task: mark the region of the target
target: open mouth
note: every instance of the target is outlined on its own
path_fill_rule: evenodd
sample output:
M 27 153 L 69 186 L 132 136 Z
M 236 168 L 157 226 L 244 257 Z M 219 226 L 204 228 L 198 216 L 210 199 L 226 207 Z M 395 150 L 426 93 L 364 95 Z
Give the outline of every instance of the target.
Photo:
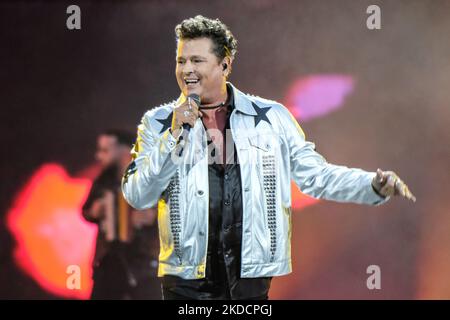
M 186 85 L 189 86 L 193 86 L 199 83 L 200 80 L 198 79 L 184 79 Z

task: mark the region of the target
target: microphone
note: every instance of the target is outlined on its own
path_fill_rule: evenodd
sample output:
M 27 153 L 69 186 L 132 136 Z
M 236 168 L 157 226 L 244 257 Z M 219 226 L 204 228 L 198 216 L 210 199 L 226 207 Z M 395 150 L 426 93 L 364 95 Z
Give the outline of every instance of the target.
M 198 107 L 200 107 L 201 101 L 201 99 L 199 95 L 195 94 L 191 94 L 188 96 L 188 100 L 189 98 L 191 99 L 196 103 Z M 185 129 L 188 133 L 189 132 L 191 128 L 190 124 L 186 123 L 184 123 L 183 125 L 184 131 Z

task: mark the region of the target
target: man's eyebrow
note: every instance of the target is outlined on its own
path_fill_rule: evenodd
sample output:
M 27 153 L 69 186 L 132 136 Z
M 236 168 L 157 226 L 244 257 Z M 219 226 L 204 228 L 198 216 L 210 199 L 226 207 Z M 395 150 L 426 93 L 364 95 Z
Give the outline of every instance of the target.
M 193 59 L 207 59 L 204 56 L 194 55 L 187 58 Z M 177 60 L 186 59 L 186 57 L 181 56 L 177 56 L 176 59 Z
M 197 59 L 207 59 L 203 56 L 195 55 L 190 58 Z

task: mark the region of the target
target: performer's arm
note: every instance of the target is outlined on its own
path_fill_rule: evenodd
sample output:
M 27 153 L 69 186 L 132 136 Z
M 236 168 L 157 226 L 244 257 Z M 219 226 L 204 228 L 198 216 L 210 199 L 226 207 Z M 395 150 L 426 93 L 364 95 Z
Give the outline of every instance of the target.
M 161 194 L 167 187 L 171 178 L 176 171 L 179 162 L 172 160 L 171 153 L 176 149 L 177 141 L 167 129 L 161 136 L 160 136 L 150 124 L 151 117 L 154 112 L 150 111 L 143 116 L 141 123 L 138 127 L 138 134 L 136 143 L 131 151 L 134 159 L 128 167 L 122 180 L 122 189 L 124 197 L 131 206 L 139 210 L 150 208 L 156 205 Z
M 341 202 L 350 202 L 373 205 L 379 205 L 387 201 L 390 197 L 384 197 L 377 194 L 372 186 L 372 181 L 376 174 L 375 172 L 369 172 L 356 168 L 349 168 L 345 166 L 331 164 L 327 162 L 325 158 L 315 151 L 315 144 L 306 140 L 304 133 L 296 120 L 284 106 L 282 106 L 283 117 L 290 120 L 283 122 L 290 152 L 291 177 L 303 193 L 307 194 L 313 197 Z
M 104 202 L 103 195 L 104 191 L 99 185 L 98 181 L 95 181 L 92 187 L 87 199 L 82 207 L 82 214 L 85 219 L 90 222 L 97 223 L 104 217 Z
M 149 208 L 151 209 L 139 210 L 132 210 L 131 213 L 131 219 L 134 227 L 141 228 L 139 227 L 147 226 L 151 226 L 155 224 L 157 220 L 157 208 Z

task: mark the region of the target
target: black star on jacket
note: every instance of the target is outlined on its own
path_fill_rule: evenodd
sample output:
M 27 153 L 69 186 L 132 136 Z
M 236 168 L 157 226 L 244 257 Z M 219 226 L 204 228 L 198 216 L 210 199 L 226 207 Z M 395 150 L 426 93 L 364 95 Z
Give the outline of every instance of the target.
M 255 103 L 252 102 L 252 106 L 253 106 L 255 111 L 257 114 L 254 119 L 255 119 L 255 127 L 257 126 L 259 122 L 263 120 L 271 124 L 268 118 L 267 117 L 266 113 L 269 111 L 270 107 L 262 108 L 258 107 Z
M 171 127 L 172 123 L 173 112 L 171 112 L 168 116 L 167 118 L 163 119 L 156 119 L 157 121 L 163 125 L 163 126 L 159 133 L 163 133 L 165 131 L 169 128 Z

